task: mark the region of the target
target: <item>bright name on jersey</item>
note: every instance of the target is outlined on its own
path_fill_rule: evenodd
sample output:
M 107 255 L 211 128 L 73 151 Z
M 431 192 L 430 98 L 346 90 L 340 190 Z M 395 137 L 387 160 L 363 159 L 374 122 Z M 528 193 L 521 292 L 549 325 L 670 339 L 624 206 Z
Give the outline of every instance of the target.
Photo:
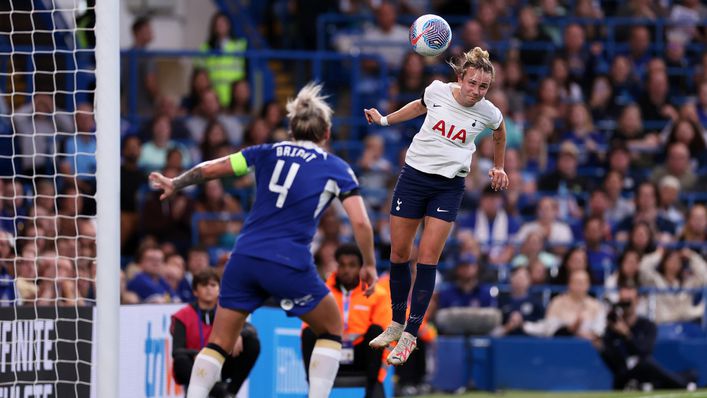
M 286 146 L 277 146 L 276 149 L 276 157 L 291 157 L 302 158 L 305 162 L 309 162 L 317 158 L 317 154 L 308 152 L 305 149 L 301 148 Z

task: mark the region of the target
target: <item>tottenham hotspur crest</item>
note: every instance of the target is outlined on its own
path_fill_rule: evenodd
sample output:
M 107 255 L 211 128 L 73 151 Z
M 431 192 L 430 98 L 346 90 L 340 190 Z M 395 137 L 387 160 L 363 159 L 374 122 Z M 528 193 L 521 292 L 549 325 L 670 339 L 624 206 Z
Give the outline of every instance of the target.
M 402 201 L 398 198 L 396 202 L 397 203 L 396 210 L 396 211 L 400 211 L 401 209 L 400 207 L 402 203 Z

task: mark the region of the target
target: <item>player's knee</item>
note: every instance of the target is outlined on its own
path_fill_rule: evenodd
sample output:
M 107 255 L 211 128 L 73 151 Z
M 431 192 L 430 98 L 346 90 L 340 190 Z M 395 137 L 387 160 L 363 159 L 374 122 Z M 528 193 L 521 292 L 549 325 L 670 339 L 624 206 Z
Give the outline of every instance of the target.
M 394 263 L 403 263 L 409 261 L 411 253 L 411 247 L 400 247 L 392 248 L 391 251 L 390 261 Z

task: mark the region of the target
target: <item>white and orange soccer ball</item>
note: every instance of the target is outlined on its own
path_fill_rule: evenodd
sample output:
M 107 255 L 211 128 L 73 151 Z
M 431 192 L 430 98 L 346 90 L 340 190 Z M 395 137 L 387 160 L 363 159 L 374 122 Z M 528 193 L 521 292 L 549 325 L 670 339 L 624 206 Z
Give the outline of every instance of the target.
M 409 32 L 409 37 L 410 43 L 414 51 L 424 56 L 435 56 L 440 54 L 448 48 L 452 38 L 452 32 L 450 26 L 442 17 L 432 14 L 419 16 L 411 26 Z

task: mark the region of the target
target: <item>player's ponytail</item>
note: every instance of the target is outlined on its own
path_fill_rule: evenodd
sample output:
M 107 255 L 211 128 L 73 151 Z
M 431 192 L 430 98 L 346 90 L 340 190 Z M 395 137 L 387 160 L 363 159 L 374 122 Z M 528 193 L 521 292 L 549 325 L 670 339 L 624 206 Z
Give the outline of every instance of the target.
M 290 130 L 295 140 L 306 140 L 314 142 L 319 142 L 326 138 L 326 132 L 331 128 L 331 117 L 333 112 L 330 106 L 325 101 L 325 96 L 321 95 L 322 85 L 310 82 L 300 90 L 296 98 L 289 100 L 286 106 L 287 116 L 290 121 Z
M 476 47 L 471 50 L 455 58 L 451 59 L 448 63 L 459 77 L 463 77 L 468 69 L 477 69 L 491 74 L 492 80 L 493 81 L 495 77 L 495 71 L 488 52 L 479 47 Z

